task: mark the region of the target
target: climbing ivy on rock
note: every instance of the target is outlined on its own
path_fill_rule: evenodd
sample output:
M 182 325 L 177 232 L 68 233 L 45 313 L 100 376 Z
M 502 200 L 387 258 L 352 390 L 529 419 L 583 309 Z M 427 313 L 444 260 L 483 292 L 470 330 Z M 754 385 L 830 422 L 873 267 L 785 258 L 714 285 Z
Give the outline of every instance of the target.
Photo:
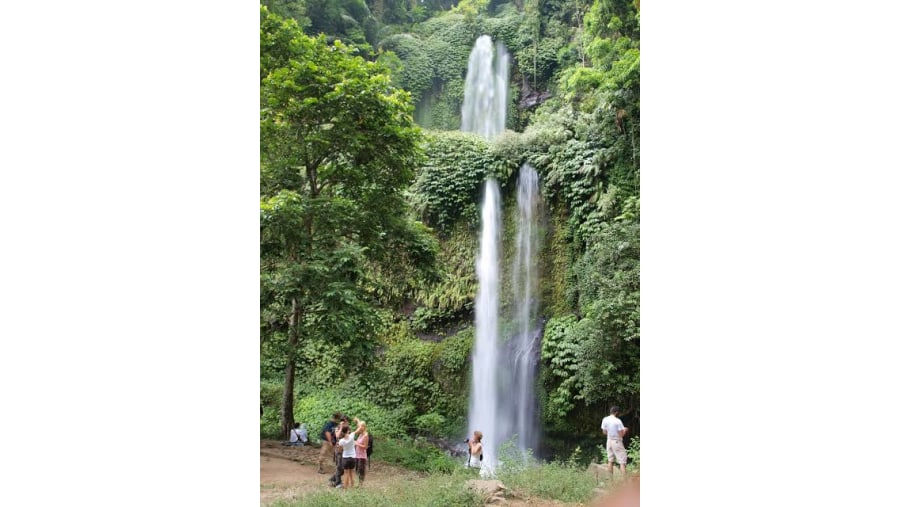
M 559 419 L 566 419 L 573 408 L 579 391 L 578 360 L 578 345 L 573 329 L 577 321 L 575 316 L 570 315 L 550 319 L 546 324 L 542 341 L 541 359 L 548 370 L 544 377 L 547 384 L 547 402 L 543 412 L 543 419 L 547 422 Z
M 425 150 L 428 155 L 411 190 L 411 195 L 416 209 L 427 223 L 444 233 L 455 221 L 461 218 L 475 224 L 478 220 L 477 207 L 485 178 L 490 175 L 505 181 L 513 169 L 508 162 L 498 158 L 491 152 L 489 143 L 483 138 L 475 134 L 459 132 L 432 132 L 426 137 Z

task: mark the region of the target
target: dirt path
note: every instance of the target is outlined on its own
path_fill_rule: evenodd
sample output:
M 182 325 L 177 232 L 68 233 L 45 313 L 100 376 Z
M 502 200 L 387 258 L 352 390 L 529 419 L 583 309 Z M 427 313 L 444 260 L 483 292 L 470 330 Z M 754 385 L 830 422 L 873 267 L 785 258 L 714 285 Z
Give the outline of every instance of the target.
M 281 445 L 280 441 L 260 440 L 260 504 L 265 505 L 281 499 L 286 500 L 295 499 L 309 492 L 329 490 L 328 478 L 334 470 L 334 465 L 327 461 L 325 468 L 328 474 L 317 474 L 319 448 L 307 447 L 290 447 Z M 402 468 L 380 462 L 376 459 L 372 462 L 366 478 L 365 489 L 385 490 L 402 481 L 413 481 L 419 478 L 418 474 Z

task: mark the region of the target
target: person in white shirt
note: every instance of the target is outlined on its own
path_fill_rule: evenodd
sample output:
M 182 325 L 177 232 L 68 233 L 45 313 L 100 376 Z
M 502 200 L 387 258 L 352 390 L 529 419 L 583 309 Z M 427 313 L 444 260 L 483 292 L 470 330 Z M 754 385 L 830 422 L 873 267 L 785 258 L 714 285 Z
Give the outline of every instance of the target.
M 343 427 L 341 430 L 339 443 L 342 448 L 342 466 L 343 470 L 342 483 L 345 488 L 352 488 L 354 484 L 354 473 L 356 458 L 355 439 L 360 428 L 350 432 L 349 427 Z
M 609 473 L 612 475 L 614 468 L 614 460 L 618 462 L 621 471 L 624 476 L 626 471 L 627 453 L 623 443 L 623 439 L 628 430 L 618 417 L 619 411 L 619 406 L 612 406 L 610 410 L 610 415 L 602 419 L 601 428 L 604 434 L 607 435 L 607 442 L 606 447 Z
M 308 444 L 308 432 L 307 427 L 305 423 L 300 424 L 299 433 L 299 441 L 304 445 Z
M 301 423 L 295 423 L 294 428 L 292 428 L 290 432 L 290 436 L 289 445 L 294 446 L 301 446 L 305 445 L 308 439 L 305 434 L 305 425 L 301 426 Z

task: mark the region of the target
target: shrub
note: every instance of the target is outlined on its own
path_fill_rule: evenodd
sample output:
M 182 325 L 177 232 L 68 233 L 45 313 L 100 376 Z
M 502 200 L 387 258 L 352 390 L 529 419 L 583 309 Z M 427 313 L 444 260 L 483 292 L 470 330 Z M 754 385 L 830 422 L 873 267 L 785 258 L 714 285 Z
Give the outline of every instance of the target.
M 438 413 L 430 412 L 430 413 L 417 417 L 414 425 L 421 434 L 429 436 L 437 436 L 441 434 L 446 421 L 444 417 Z
M 262 381 L 260 385 L 260 400 L 263 407 L 263 415 L 260 421 L 260 434 L 261 438 L 277 439 L 281 438 L 280 410 L 283 387 L 282 383 L 267 381 Z
M 357 417 L 366 421 L 369 428 L 376 437 L 399 436 L 405 434 L 406 427 L 395 412 L 381 407 L 359 395 L 354 394 L 352 389 L 346 388 L 339 392 L 334 390 L 322 391 L 304 396 L 295 404 L 294 417 L 296 421 L 307 423 L 311 439 L 318 441 L 321 428 L 335 411 L 340 411 L 352 418 Z
M 462 466 L 439 448 L 421 439 L 411 439 L 407 437 L 397 439 L 381 439 L 377 442 L 379 447 L 376 459 L 401 466 L 407 469 L 431 473 L 450 473 Z
M 636 437 L 632 437 L 627 450 L 628 462 L 628 468 L 631 470 L 640 470 L 640 446 L 639 437 L 635 436 Z

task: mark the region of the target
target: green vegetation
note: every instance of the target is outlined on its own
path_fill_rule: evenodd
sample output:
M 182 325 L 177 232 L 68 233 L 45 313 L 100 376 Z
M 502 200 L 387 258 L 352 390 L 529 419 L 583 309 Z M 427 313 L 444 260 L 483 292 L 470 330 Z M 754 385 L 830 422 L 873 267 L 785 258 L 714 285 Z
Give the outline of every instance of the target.
M 473 492 L 465 488 L 464 483 L 471 476 L 459 471 L 453 474 L 439 474 L 416 480 L 405 487 L 398 487 L 376 494 L 364 488 L 344 491 L 338 490 L 331 490 L 304 495 L 300 501 L 283 501 L 270 504 L 274 507 L 292 507 L 301 505 L 309 507 L 333 507 L 338 506 L 357 507 L 361 506 L 390 507 L 473 507 L 482 505 L 481 499 Z
M 562 462 L 554 461 L 548 463 L 532 465 L 509 472 L 501 471 L 498 477 L 509 489 L 526 498 L 540 498 L 556 500 L 563 502 L 587 502 L 593 495 L 593 490 L 598 487 L 599 483 L 585 473 L 585 467 L 575 462 Z
M 399 465 L 426 474 L 407 479 L 399 479 L 400 485 L 373 493 L 365 488 L 345 491 L 327 490 L 307 494 L 297 501 L 282 501 L 271 504 L 283 506 L 311 505 L 436 506 L 483 506 L 483 499 L 464 484 L 466 480 L 478 478 L 476 470 L 463 468 L 461 460 L 450 459 L 435 447 L 420 440 L 406 439 L 401 440 L 379 439 L 378 461 Z M 500 449 L 504 465 L 497 477 L 514 497 L 526 500 L 550 500 L 568 503 L 583 504 L 593 497 L 595 487 L 607 485 L 608 480 L 586 472 L 584 455 L 577 448 L 567 459 L 541 463 L 528 456 L 524 457 L 507 444 Z M 629 459 L 639 464 L 639 444 L 634 444 L 629 450 Z M 629 470 L 637 470 L 635 466 L 629 463 Z
M 374 349 L 378 301 L 371 290 L 381 282 L 370 278 L 369 264 L 388 269 L 401 258 L 413 266 L 428 264 L 435 255 L 423 229 L 415 226 L 405 215 L 406 204 L 401 191 L 407 186 L 420 159 L 419 132 L 411 119 L 408 94 L 391 86 L 382 68 L 355 55 L 353 50 L 337 41 L 329 46 L 324 37 L 312 38 L 303 34 L 292 20 L 283 20 L 261 9 L 261 241 L 261 297 L 267 349 L 286 358 L 283 404 L 285 414 L 292 414 L 296 357 L 303 347 L 330 347 L 345 366 L 365 362 Z M 292 420 L 284 416 L 281 433 L 288 433 Z
M 330 413 L 338 409 L 366 420 L 379 443 L 378 457 L 419 471 L 440 472 L 425 495 L 384 499 L 386 505 L 469 505 L 472 498 L 444 488 L 458 480 L 452 461 L 422 439 L 459 438 L 465 431 L 471 361 L 479 198 L 486 175 L 500 182 L 505 217 L 511 218 L 518 167 L 527 162 L 540 174 L 545 213 L 540 256 L 540 314 L 545 324 L 537 389 L 548 464 L 538 469 L 526 464 L 506 472 L 510 486 L 537 496 L 571 502 L 584 501 L 591 485 L 576 484 L 574 469 L 602 456 L 599 423 L 612 403 L 622 407 L 622 418 L 633 431 L 627 442 L 634 466 L 639 467 L 640 345 L 640 5 L 626 0 L 545 1 L 442 0 L 266 0 L 260 17 L 260 282 L 261 436 L 282 438 L 294 421 L 306 422 L 314 439 Z M 512 58 L 507 131 L 492 142 L 458 131 L 468 54 L 481 33 L 505 44 Z M 309 499 L 310 504 L 352 501 L 355 491 L 335 499 L 328 493 Z M 503 250 L 509 253 L 514 233 L 506 223 Z
M 402 438 L 404 439 L 382 439 L 378 441 L 377 460 L 401 466 L 408 469 L 422 472 L 447 474 L 462 468 L 462 462 L 452 459 L 439 448 L 421 439 Z

